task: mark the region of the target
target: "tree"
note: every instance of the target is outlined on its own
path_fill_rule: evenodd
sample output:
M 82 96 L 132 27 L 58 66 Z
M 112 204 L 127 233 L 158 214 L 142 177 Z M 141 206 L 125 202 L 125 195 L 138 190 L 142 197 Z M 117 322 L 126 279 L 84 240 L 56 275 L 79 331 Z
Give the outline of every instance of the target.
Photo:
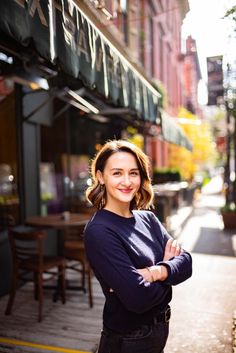
M 203 121 L 200 121 L 197 116 L 193 114 L 184 108 L 180 108 L 178 116 L 185 119 L 185 124 L 182 124 L 181 127 L 184 131 L 193 146 L 192 152 L 189 151 L 182 147 L 174 145 L 170 145 L 169 150 L 169 168 L 177 168 L 180 172 L 183 179 L 188 180 L 193 180 L 195 173 L 204 169 L 210 164 L 214 164 L 216 160 L 215 144 L 213 138 L 210 127 L 208 123 Z

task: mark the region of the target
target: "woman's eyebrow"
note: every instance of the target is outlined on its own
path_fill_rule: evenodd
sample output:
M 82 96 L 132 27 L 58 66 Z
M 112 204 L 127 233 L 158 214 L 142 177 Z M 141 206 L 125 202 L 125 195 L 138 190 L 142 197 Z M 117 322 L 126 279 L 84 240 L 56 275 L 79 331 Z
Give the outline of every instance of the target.
M 111 170 L 116 170 L 121 171 L 124 169 L 120 168 L 114 167 L 116 168 L 111 168 Z M 139 168 L 131 168 L 130 171 L 134 171 L 139 170 Z

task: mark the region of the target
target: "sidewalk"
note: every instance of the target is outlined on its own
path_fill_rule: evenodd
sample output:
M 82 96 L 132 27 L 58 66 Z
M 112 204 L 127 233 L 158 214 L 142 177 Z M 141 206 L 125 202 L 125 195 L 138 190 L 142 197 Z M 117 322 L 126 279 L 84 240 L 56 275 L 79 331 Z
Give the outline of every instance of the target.
M 219 181 L 214 179 L 212 185 L 208 185 L 202 196 L 196 203 L 193 212 L 187 221 L 184 228 L 177 238 L 184 248 L 192 252 L 193 260 L 193 276 L 187 281 L 173 289 L 172 312 L 172 317 L 170 325 L 170 334 L 165 353 L 207 353 L 220 352 L 229 353 L 236 352 L 235 343 L 235 339 L 232 335 L 232 327 L 235 323 L 236 297 L 235 293 L 236 285 L 236 260 L 235 256 L 236 252 L 235 242 L 236 236 L 236 231 L 227 231 L 223 230 L 223 225 L 219 211 L 224 202 L 223 196 L 214 191 L 218 191 Z

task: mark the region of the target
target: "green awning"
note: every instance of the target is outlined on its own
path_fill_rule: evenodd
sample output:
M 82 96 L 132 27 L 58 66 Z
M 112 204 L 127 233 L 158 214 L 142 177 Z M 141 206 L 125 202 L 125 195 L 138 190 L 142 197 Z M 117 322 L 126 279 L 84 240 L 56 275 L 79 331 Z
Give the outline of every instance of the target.
M 90 20 L 72 0 L 9 0 L 0 2 L 0 29 L 3 33 L 17 41 L 24 49 L 30 53 L 35 50 L 42 57 L 55 65 L 56 69 L 83 81 L 84 85 L 96 90 L 106 98 L 110 100 L 117 106 L 126 107 L 135 112 L 142 119 L 155 123 L 158 113 L 160 95 L 144 77 L 139 73 Z
M 181 146 L 189 150 L 190 151 L 192 151 L 192 144 L 189 140 L 185 134 L 183 130 L 174 120 L 174 118 L 170 117 L 166 112 L 162 112 L 161 115 L 161 124 L 163 139 L 168 142 Z

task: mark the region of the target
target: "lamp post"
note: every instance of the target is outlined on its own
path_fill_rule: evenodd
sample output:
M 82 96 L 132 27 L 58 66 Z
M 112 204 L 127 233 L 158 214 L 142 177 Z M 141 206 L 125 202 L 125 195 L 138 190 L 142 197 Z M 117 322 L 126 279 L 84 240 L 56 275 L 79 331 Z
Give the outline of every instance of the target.
M 227 71 L 226 92 L 225 97 L 227 116 L 227 143 L 225 173 L 225 183 L 228 185 L 226 195 L 226 203 L 228 204 L 232 202 L 236 203 L 236 71 L 231 70 L 231 65 L 227 64 Z M 231 156 L 233 159 L 233 165 L 231 162 Z
M 227 129 L 226 134 L 227 132 L 226 141 L 226 160 L 224 168 L 224 182 L 226 189 L 226 196 L 225 194 L 226 200 L 226 204 L 230 203 L 229 202 L 229 194 L 230 176 L 230 157 L 231 153 L 230 152 L 231 138 L 230 127 L 229 129 L 230 123 L 230 113 L 228 107 L 228 103 L 226 99 L 226 123 Z

